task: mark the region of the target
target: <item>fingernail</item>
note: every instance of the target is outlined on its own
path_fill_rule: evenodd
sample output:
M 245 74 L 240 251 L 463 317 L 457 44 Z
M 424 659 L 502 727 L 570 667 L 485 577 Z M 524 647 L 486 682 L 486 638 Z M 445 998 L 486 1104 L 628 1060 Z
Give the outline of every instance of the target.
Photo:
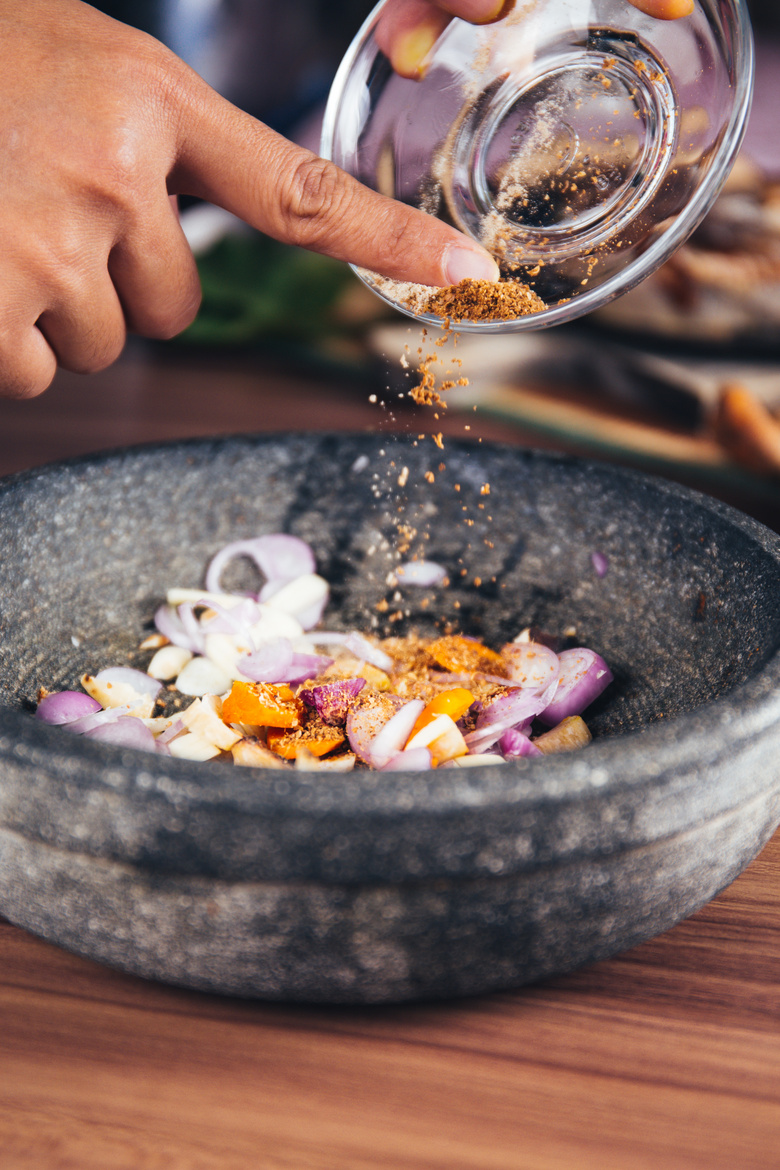
M 487 253 L 466 247 L 454 245 L 447 252 L 444 266 L 446 278 L 449 284 L 454 285 L 467 278 L 494 282 L 499 280 L 500 275 L 498 265 Z
M 428 64 L 427 60 L 441 32 L 441 26 L 427 23 L 418 26 L 400 35 L 393 46 L 391 57 L 391 63 L 395 72 L 406 78 L 421 80 L 425 75 Z
M 694 10 L 694 0 L 631 0 L 635 8 L 653 17 L 664 20 L 676 20 L 691 15 Z
M 502 19 L 510 13 L 515 5 L 515 0 L 498 0 L 489 13 L 474 21 L 473 23 L 482 25 L 496 22 Z

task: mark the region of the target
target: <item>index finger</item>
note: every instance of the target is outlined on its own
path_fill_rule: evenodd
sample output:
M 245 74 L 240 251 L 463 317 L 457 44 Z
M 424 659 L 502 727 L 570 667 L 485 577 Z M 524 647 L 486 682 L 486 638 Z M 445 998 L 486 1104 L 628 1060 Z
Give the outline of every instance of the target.
M 171 190 L 201 197 L 228 210 L 261 231 L 281 241 L 302 246 L 403 281 L 439 286 L 458 283 L 463 278 L 498 280 L 498 267 L 490 255 L 475 241 L 430 215 L 374 192 L 331 163 L 285 139 L 271 129 L 225 101 L 193 74 L 188 99 L 180 110 L 178 159 L 170 178 Z

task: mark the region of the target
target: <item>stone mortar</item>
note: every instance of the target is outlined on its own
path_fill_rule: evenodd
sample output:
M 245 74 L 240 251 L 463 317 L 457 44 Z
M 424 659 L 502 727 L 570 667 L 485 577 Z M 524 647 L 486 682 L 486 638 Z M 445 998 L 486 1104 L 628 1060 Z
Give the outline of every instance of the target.
M 753 858 L 780 820 L 780 538 L 726 506 L 677 486 L 624 470 L 512 448 L 447 441 L 445 451 L 401 437 L 288 435 L 187 442 L 108 453 L 24 473 L 0 483 L 0 910 L 15 922 L 74 951 L 142 975 L 204 990 L 277 999 L 368 1003 L 476 993 L 543 977 L 619 951 L 665 929 L 709 900 Z M 498 645 L 531 623 L 559 633 L 570 625 L 611 664 L 617 681 L 588 714 L 595 742 L 582 753 L 466 772 L 318 775 L 185 762 L 101 745 L 31 719 L 37 688 L 73 686 L 82 672 L 138 659 L 137 642 L 168 586 L 200 586 L 209 557 L 229 540 L 283 529 L 310 541 L 334 593 L 326 625 L 392 632 L 447 622 Z M 424 553 L 450 569 L 449 589 L 398 591 L 392 580 L 400 505 L 404 520 L 429 534 Z M 375 605 L 384 600 L 409 615 L 388 626 Z M 252 587 L 248 567 L 240 562 L 226 584 Z M 610 571 L 599 579 L 590 563 L 594 549 L 607 555 Z

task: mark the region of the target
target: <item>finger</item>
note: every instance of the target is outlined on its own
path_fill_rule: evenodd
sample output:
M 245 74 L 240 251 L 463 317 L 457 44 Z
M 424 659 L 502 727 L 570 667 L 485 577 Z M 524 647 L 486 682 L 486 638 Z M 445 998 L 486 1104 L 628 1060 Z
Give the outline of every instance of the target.
M 394 71 L 403 77 L 417 80 L 424 76 L 433 47 L 450 21 L 451 16 L 426 0 L 400 0 L 386 8 L 378 20 L 374 34 L 378 46 L 388 59 Z
M 397 0 L 384 9 L 374 30 L 375 41 L 388 58 L 395 72 L 407 78 L 418 79 L 424 76 L 432 48 L 454 15 L 476 24 L 490 23 L 501 18 L 514 6 L 514 0 L 440 0 L 439 4 L 428 0 Z
M 162 191 L 160 197 L 150 205 L 111 250 L 108 269 L 121 303 L 128 329 L 143 336 L 166 339 L 176 335 L 192 322 L 200 305 L 201 293 L 196 264 L 179 222 L 176 204 Z
M 487 24 L 495 22 L 507 15 L 515 7 L 515 0 L 436 0 L 436 6 L 462 19 L 474 24 Z
M 58 364 L 77 373 L 93 373 L 106 368 L 115 361 L 123 349 L 126 337 L 126 329 L 123 311 L 116 292 L 105 266 L 101 264 L 96 266 L 87 273 L 81 272 L 67 280 L 63 280 L 54 291 L 51 304 L 38 316 L 37 327 L 55 354 Z
M 395 72 L 404 77 L 417 80 L 425 76 L 432 50 L 453 15 L 475 24 L 488 24 L 502 19 L 515 7 L 515 0 L 436 0 L 397 0 L 392 4 L 387 6 L 380 16 L 374 31 L 375 41 L 388 58 Z M 673 20 L 690 15 L 694 8 L 694 0 L 628 0 L 634 7 L 658 19 Z
M 373 192 L 329 162 L 293 144 L 204 88 L 201 101 L 182 114 L 179 162 L 172 179 L 172 188 L 199 196 L 230 211 L 266 234 L 367 268 L 395 279 L 445 286 L 467 277 L 498 280 L 498 265 L 480 245 L 434 217 Z
M 664 20 L 674 20 L 691 15 L 694 10 L 694 0 L 628 0 L 632 5 L 639 10 L 653 17 Z
M 46 390 L 53 380 L 57 366 L 56 356 L 40 331 L 33 323 L 24 324 L 4 322 L 0 324 L 0 396 L 17 399 L 33 398 Z

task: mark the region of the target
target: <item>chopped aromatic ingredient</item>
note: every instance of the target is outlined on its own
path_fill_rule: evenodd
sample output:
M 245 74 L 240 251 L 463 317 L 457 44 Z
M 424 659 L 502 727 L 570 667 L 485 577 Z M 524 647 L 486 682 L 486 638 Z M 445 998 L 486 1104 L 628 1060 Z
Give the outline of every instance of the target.
M 141 646 L 154 652 L 147 671 L 115 666 L 81 678 L 85 692 L 40 693 L 36 717 L 69 731 L 114 744 L 190 760 L 224 759 L 242 766 L 346 771 L 359 766 L 392 771 L 496 763 L 577 749 L 591 740 L 580 714 L 613 680 L 604 659 L 587 647 L 557 652 L 524 632 L 498 651 L 460 633 L 430 639 L 413 634 L 378 641 L 361 633 L 316 630 L 329 593 L 326 581 L 317 575 L 312 549 L 298 538 L 275 534 L 233 543 L 220 551 L 208 567 L 205 591 L 172 589 L 154 618 L 158 634 L 142 639 Z M 267 579 L 256 596 L 223 592 L 222 575 L 235 557 L 250 557 Z M 446 568 L 435 563 L 410 561 L 398 567 L 397 580 L 419 589 L 446 585 Z M 171 689 L 192 698 L 173 715 L 164 713 Z M 548 729 L 534 737 L 534 721 Z M 164 689 L 161 679 L 176 679 Z

